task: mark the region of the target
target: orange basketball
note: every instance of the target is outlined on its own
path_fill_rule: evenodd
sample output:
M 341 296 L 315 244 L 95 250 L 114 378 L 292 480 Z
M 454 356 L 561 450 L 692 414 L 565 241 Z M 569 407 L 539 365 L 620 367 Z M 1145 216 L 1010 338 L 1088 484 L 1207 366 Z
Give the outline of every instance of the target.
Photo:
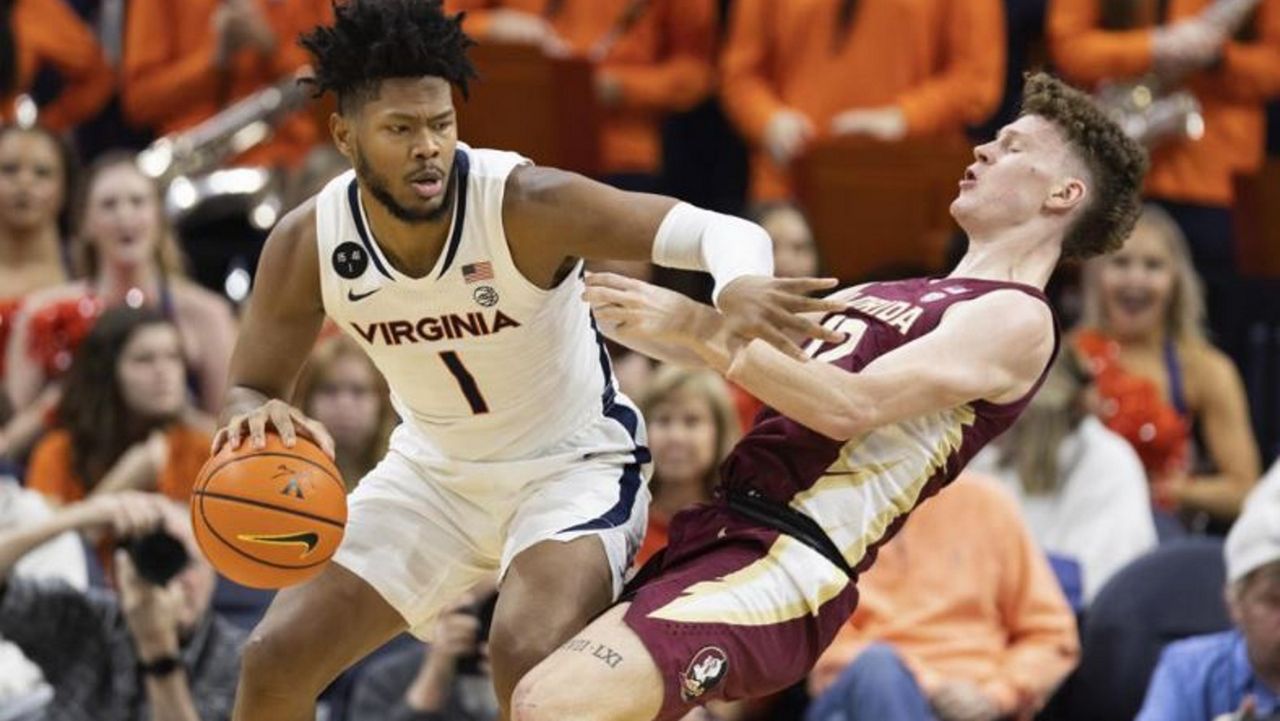
M 336 550 L 342 538 L 347 517 L 345 486 L 333 462 L 314 443 L 299 437 L 293 448 L 286 448 L 277 435 L 268 432 L 266 447 L 255 451 L 246 439 L 235 452 L 225 447 L 205 464 L 197 478 L 192 497 L 192 518 L 196 539 L 202 551 L 217 570 L 238 584 L 258 588 L 280 588 L 305 581 L 320 572 Z

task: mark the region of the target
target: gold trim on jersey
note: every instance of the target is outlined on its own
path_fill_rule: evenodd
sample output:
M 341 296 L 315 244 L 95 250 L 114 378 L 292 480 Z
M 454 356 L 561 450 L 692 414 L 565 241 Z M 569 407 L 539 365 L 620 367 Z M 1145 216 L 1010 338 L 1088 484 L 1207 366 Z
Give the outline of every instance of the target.
M 649 618 L 690 623 L 723 623 L 745 626 L 767 626 L 817 614 L 821 606 L 837 596 L 851 582 L 844 573 L 815 550 L 788 536 L 781 536 L 771 545 L 768 555 L 739 570 L 716 579 L 697 583 L 684 590 L 680 596 L 649 614 Z
M 856 567 L 863 559 L 868 549 L 880 540 L 893 521 L 914 508 L 925 485 L 959 449 L 963 441 L 963 429 L 975 423 L 976 415 L 972 407 L 967 404 L 949 410 L 910 419 L 871 431 L 846 443 L 841 449 L 838 458 L 812 487 L 796 495 L 789 505 L 817 521 L 839 549 L 851 567 Z

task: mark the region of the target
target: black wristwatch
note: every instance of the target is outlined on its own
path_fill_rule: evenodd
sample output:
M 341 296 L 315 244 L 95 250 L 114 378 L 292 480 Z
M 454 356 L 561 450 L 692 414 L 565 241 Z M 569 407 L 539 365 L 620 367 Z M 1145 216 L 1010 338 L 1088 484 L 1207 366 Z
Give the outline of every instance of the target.
M 139 674 L 146 676 L 164 677 L 183 667 L 181 661 L 177 656 L 163 656 L 148 662 L 139 661 L 137 666 Z

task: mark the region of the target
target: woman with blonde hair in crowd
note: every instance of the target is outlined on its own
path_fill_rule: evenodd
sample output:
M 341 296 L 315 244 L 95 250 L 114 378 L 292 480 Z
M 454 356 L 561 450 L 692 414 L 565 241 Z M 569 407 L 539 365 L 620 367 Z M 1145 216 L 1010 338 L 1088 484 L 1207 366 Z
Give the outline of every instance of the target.
M 64 374 L 79 343 L 102 310 L 116 306 L 155 307 L 178 327 L 198 406 L 211 414 L 221 404 L 236 327 L 228 302 L 186 278 L 181 251 L 164 213 L 158 185 L 139 171 L 131 153 L 108 153 L 91 165 L 78 208 L 77 231 L 72 261 L 83 279 L 33 294 L 25 300 L 7 349 L 8 369 L 5 387 L 16 411 L 42 416 L 57 402 L 57 395 L 41 392 Z
M 693 505 L 710 501 L 719 480 L 719 466 L 742 434 L 727 386 L 721 377 L 709 370 L 661 366 L 637 400 L 646 421 L 648 444 L 653 456 L 653 474 L 650 484 L 652 495 L 648 528 L 644 544 L 635 559 L 638 567 L 666 545 L 669 522 L 676 513 Z
M 1091 390 L 1091 380 L 1071 353 L 1060 353 L 1039 391 L 1014 425 L 972 461 L 968 469 L 999 479 L 1018 501 L 1026 524 L 1040 547 L 1047 553 L 1074 608 L 1085 608 L 1112 574 L 1157 545 L 1145 470 L 1132 446 L 1085 409 L 1085 397 Z
M 398 420 L 391 403 L 387 384 L 369 358 L 354 341 L 338 334 L 319 343 L 301 373 L 294 395 L 294 404 L 310 417 L 322 423 L 334 438 L 337 464 L 349 491 L 367 474 L 386 453 L 389 437 Z
M 1259 475 L 1259 453 L 1250 424 L 1244 387 L 1232 361 L 1209 341 L 1204 330 L 1204 304 L 1202 290 L 1179 226 L 1160 207 L 1148 205 L 1125 246 L 1114 254 L 1091 261 L 1084 273 L 1084 314 L 1072 341 L 1098 389 L 1093 409 L 1107 426 L 1130 441 L 1148 473 L 1154 502 L 1159 510 L 1226 523 L 1234 518 Z M 1206 464 L 1193 456 L 1193 429 L 1203 438 Z

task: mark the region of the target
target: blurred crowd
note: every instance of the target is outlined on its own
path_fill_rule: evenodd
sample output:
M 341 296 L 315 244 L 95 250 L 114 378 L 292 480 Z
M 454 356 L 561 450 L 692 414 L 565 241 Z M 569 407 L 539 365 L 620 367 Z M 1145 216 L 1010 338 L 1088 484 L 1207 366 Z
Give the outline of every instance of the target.
M 1120 252 L 1061 272 L 1051 288 L 1065 331 L 1057 364 L 1026 414 L 947 490 L 923 506 L 859 581 L 862 603 L 804 686 L 762 701 L 705 709 L 689 719 L 994 721 L 998 719 L 1266 719 L 1280 713 L 1280 318 L 1280 279 L 1246 263 L 1261 257 L 1280 276 L 1280 247 L 1242 254 L 1242 229 L 1280 239 L 1276 187 L 1251 206 L 1243 200 L 1251 178 L 1280 178 L 1280 0 L 445 0 L 482 45 L 530 45 L 551 58 L 588 62 L 600 120 L 598 178 L 626 189 L 661 192 L 758 221 L 773 237 L 778 275 L 820 276 L 823 256 L 797 185 L 802 162 L 844 137 L 901 149 L 940 138 L 984 140 L 1017 114 L 1022 72 L 1044 66 L 1097 95 L 1152 152 L 1143 217 Z M 330 0 L 0 0 L 0 561 L 0 719 L 228 719 L 243 641 L 271 596 L 224 580 L 200 559 L 183 506 L 204 463 L 257 253 L 274 220 L 347 167 L 327 141 L 327 102 L 293 90 L 308 68 L 295 37 L 331 16 Z M 614 374 L 646 416 L 654 462 L 649 530 L 637 564 L 662 548 L 671 516 L 716 494 L 719 465 L 761 405 L 711 372 L 663 366 L 613 346 Z M 323 719 L 493 720 L 497 715 L 484 652 L 493 588 L 457 600 L 428 646 L 402 637 L 335 681 L 321 702 Z M 355 342 L 327 332 L 299 379 L 292 402 L 330 429 L 349 489 L 378 461 L 397 422 L 384 380 Z M 150 582 L 120 545 L 158 527 L 181 540 L 193 560 L 167 583 Z M 705 278 L 633 265 L 608 267 L 707 298 Z M 205 143 L 183 156 L 172 152 L 194 130 Z M 150 668 L 177 656 L 178 674 Z M 921 257 L 921 272 L 946 274 Z

